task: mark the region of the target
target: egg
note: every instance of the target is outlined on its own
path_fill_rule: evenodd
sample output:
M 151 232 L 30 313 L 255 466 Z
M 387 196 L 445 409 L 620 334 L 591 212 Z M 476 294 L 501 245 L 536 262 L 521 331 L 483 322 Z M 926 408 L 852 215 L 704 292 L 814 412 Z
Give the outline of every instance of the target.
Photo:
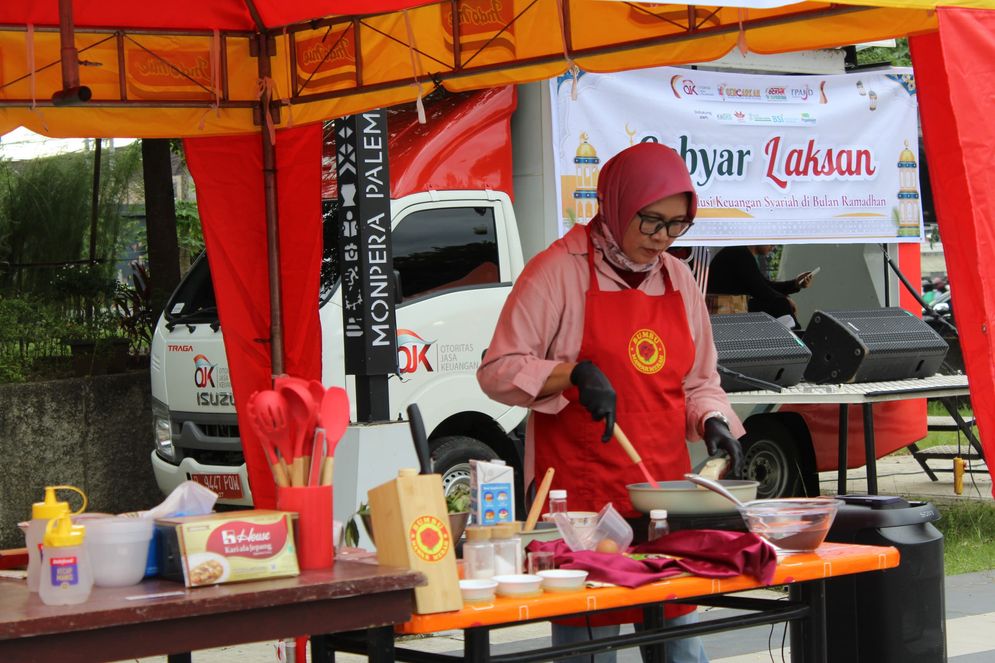
M 619 552 L 619 546 L 615 541 L 609 538 L 604 538 L 596 545 L 595 549 L 597 552 L 610 554 Z

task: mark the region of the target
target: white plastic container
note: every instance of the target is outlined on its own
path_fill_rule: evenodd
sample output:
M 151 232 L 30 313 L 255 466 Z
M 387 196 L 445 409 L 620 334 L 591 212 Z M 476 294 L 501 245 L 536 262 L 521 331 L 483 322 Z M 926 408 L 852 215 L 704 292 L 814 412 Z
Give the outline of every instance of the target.
M 92 565 L 94 582 L 98 587 L 117 587 L 137 584 L 144 578 L 150 542 L 153 535 L 153 520 L 149 518 L 113 517 L 88 519 L 86 523 L 87 532 L 86 543 Z
M 93 585 L 93 576 L 88 553 L 85 544 L 85 528 L 80 525 L 73 525 L 68 512 L 50 521 L 46 528 L 42 556 L 42 564 L 39 582 L 39 596 L 46 605 L 71 605 L 83 603 L 88 599 Z

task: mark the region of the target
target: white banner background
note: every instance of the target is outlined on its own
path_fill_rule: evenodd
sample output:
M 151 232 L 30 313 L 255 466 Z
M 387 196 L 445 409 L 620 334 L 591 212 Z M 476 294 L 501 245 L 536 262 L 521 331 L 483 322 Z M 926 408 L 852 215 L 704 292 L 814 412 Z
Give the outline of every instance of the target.
M 595 191 L 597 172 L 608 158 L 636 142 L 652 140 L 669 145 L 684 156 L 700 199 L 695 227 L 679 242 L 685 245 L 719 245 L 773 243 L 839 243 L 919 241 L 922 232 L 919 194 L 917 108 L 914 80 L 909 69 L 828 76 L 748 75 L 669 68 L 658 68 L 609 74 L 582 74 L 576 83 L 576 99 L 570 98 L 574 83 L 569 76 L 551 82 L 554 119 L 553 137 L 562 233 L 576 222 L 586 223 L 596 211 Z

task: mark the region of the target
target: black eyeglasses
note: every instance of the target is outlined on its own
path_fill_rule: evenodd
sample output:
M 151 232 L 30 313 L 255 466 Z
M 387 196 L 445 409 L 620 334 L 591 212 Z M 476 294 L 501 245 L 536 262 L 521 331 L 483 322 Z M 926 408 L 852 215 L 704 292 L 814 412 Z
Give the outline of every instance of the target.
M 649 236 L 659 233 L 662 229 L 666 228 L 667 236 L 671 238 L 677 238 L 682 236 L 694 225 L 692 220 L 682 219 L 666 221 L 656 216 L 637 213 L 640 222 L 639 229 L 642 234 Z

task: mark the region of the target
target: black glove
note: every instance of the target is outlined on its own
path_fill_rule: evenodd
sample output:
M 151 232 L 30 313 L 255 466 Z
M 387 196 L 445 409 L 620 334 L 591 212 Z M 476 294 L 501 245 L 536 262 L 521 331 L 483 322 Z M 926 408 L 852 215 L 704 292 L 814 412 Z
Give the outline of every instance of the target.
M 586 360 L 577 364 L 570 374 L 570 382 L 578 387 L 580 403 L 591 413 L 593 420 L 598 421 L 604 419 L 606 423 L 605 431 L 602 437 L 602 442 L 607 442 L 612 438 L 616 417 L 616 393 L 606 376 L 590 361 Z
M 743 456 L 740 442 L 732 435 L 726 423 L 716 416 L 705 420 L 703 437 L 709 456 L 714 456 L 724 450 L 729 456 L 732 465 L 727 477 L 732 478 L 740 477 L 743 467 Z

